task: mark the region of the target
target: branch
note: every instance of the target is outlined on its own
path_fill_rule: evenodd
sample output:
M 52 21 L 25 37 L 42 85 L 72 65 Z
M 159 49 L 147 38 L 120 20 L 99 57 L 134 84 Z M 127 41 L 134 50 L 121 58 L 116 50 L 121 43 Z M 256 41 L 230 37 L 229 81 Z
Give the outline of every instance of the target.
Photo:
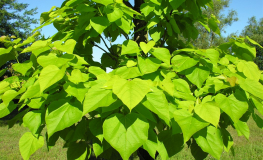
M 110 50 L 105 41 L 101 35 L 99 35 L 100 37 L 103 41 L 107 49 L 110 51 Z
M 93 45 L 97 47 L 106 53 L 110 54 L 108 52 L 99 46 L 95 44 Z
M 110 56 L 113 60 L 117 61 L 117 59 L 108 52 L 96 44 L 93 45 L 97 47 L 100 49 Z

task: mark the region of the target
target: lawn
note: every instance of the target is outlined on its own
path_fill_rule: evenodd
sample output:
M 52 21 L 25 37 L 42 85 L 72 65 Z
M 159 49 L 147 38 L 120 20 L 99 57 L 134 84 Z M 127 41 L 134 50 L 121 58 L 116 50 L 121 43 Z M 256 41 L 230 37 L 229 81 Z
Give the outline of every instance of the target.
M 221 158 L 222 160 L 229 159 L 234 160 L 232 159 L 243 160 L 263 160 L 263 130 L 257 127 L 256 123 L 251 119 L 248 122 L 250 130 L 250 136 L 249 141 L 243 136 L 239 137 L 234 129 L 230 127 L 228 130 L 233 137 L 235 143 L 234 148 L 235 156 L 230 152 L 228 153 L 224 152 Z M 18 160 L 22 158 L 19 152 L 19 148 L 18 143 L 19 143 L 19 139 L 24 133 L 29 130 L 17 124 L 9 130 L 7 125 L 0 121 L 0 160 Z M 58 144 L 48 152 L 46 146 L 43 147 L 34 154 L 32 155 L 30 159 L 34 159 L 61 160 L 65 160 L 67 156 L 66 157 L 66 153 L 67 149 L 63 148 L 63 140 L 60 139 L 57 143 Z M 176 160 L 176 159 L 180 160 L 184 159 L 188 160 L 190 159 L 194 159 L 191 154 L 189 149 L 186 146 L 180 153 L 171 158 L 172 160 Z M 206 159 L 214 159 L 210 154 Z M 161 160 L 159 157 L 156 159 Z

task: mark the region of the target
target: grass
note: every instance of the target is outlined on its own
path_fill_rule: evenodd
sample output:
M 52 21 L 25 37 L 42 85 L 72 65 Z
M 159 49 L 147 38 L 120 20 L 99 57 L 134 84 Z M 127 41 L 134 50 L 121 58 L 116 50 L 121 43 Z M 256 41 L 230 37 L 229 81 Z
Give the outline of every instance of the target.
M 13 128 L 9 129 L 7 125 L 3 125 L 3 121 L 0 127 L 0 160 L 22 160 L 22 156 L 20 155 L 19 146 L 19 140 L 20 138 L 24 133 L 29 131 L 28 129 L 24 127 L 17 124 L 15 124 Z M 48 152 L 46 145 L 40 149 L 30 157 L 30 159 L 35 160 L 45 159 L 48 160 L 66 160 L 67 154 L 66 156 L 67 149 L 63 148 L 63 140 L 59 139 L 54 147 Z
M 257 127 L 256 123 L 251 119 L 247 122 L 250 129 L 250 136 L 249 141 L 243 136 L 239 138 L 236 132 L 233 128 L 228 128 L 228 130 L 231 134 L 235 142 L 234 147 L 235 156 L 230 152 L 224 152 L 221 157 L 222 160 L 252 160 L 263 160 L 263 130 Z M 24 133 L 30 131 L 22 126 L 20 126 L 17 124 L 12 128 L 8 130 L 8 126 L 3 124 L 3 122 L 0 122 L 0 160 L 18 160 L 22 159 L 19 151 L 19 147 L 18 143 L 20 138 Z M 54 147 L 48 152 L 47 148 L 44 146 L 30 157 L 30 159 L 37 160 L 41 159 L 52 160 L 63 160 L 67 159 L 66 153 L 67 149 L 63 148 L 63 140 L 59 139 L 55 147 Z M 191 154 L 189 149 L 186 147 L 179 153 L 170 159 L 173 160 L 189 160 L 194 159 Z M 215 160 L 212 156 L 208 155 L 207 160 Z M 162 159 L 158 157 L 158 160 Z

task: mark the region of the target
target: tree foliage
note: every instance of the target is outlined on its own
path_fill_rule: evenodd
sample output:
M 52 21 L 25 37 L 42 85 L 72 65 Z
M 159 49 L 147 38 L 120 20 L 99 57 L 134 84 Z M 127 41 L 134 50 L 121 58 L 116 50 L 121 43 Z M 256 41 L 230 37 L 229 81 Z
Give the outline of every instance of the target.
M 248 22 L 248 24 L 244 29 L 241 34 L 243 36 L 248 36 L 256 42 L 262 46 L 263 44 L 263 18 L 261 18 L 258 22 L 255 17 L 251 17 Z M 263 70 L 263 48 L 252 42 L 253 43 L 248 43 L 251 45 L 256 47 L 257 55 L 255 60 L 254 60 L 257 65 L 258 65 L 261 70 Z
M 3 36 L 3 35 L 8 36 L 12 36 L 12 35 L 20 38 L 25 39 L 30 35 L 32 30 L 30 25 L 35 24 L 37 24 L 37 19 L 32 18 L 33 15 L 37 13 L 37 11 L 36 13 L 37 8 L 27 10 L 28 4 L 23 3 L 19 3 L 15 0 L 1 0 L 0 5 L 0 35 Z
M 28 38 L 28 36 L 32 35 L 31 33 L 32 29 L 30 25 L 37 24 L 37 19 L 34 19 L 32 16 L 37 13 L 37 11 L 36 13 L 37 8 L 34 8 L 29 10 L 27 9 L 28 5 L 24 3 L 20 3 L 15 0 L 1 0 L 0 5 L 0 33 L 1 39 L 9 38 L 8 39 L 13 41 L 16 37 L 20 37 L 15 41 L 24 40 Z M 14 70 L 11 66 L 11 64 L 16 63 L 16 60 L 13 60 L 9 61 L 4 65 L 0 67 L 0 69 L 7 69 L 6 76 L 10 76 L 14 75 Z M 23 62 L 30 59 L 30 53 L 25 53 L 27 54 L 21 54 L 20 56 L 16 56 L 18 61 Z M 4 46 L 4 42 L 3 44 L 0 40 L 0 47 L 6 47 L 8 46 Z M 0 79 L 2 79 L 1 77 L 0 75 Z M 7 36 L 9 37 L 4 37 Z
M 234 22 L 238 21 L 237 14 L 237 12 L 233 10 L 229 10 L 226 16 L 224 13 L 224 9 L 225 11 L 229 6 L 230 0 L 213 0 L 213 8 L 208 7 L 206 8 L 202 8 L 202 14 L 207 16 L 205 17 L 208 18 L 213 18 L 214 16 L 219 20 L 217 24 L 219 28 L 215 31 L 211 30 L 209 32 L 209 28 L 202 23 L 202 21 L 198 23 L 195 24 L 196 27 L 199 33 L 198 37 L 194 40 L 191 40 L 191 43 L 196 47 L 202 49 L 206 49 L 217 46 L 223 43 L 227 42 L 228 38 L 224 37 L 219 33 L 224 32 L 226 32 L 225 29 L 227 26 L 231 26 Z M 181 37 L 184 41 L 185 42 L 188 40 L 183 38 L 185 37 Z M 210 25 L 212 25 L 211 21 L 210 20 Z
M 202 14 L 202 10 L 206 8 L 213 8 L 213 0 L 151 0 L 147 1 L 135 0 L 134 6 L 128 2 L 108 0 L 67 0 L 59 7 L 53 7 L 50 11 L 42 13 L 40 20 L 41 26 L 34 31 L 52 23 L 58 31 L 54 36 L 43 40 L 35 40 L 34 35 L 22 42 L 18 39 L 11 41 L 6 37 L 0 40 L 5 43 L 5 48 L 0 48 L 0 65 L 17 57 L 18 50 L 22 53 L 32 53 L 29 61 L 13 64 L 15 71 L 21 74 L 6 79 L 0 82 L 0 93 L 1 97 L 0 112 L 0 118 L 8 115 L 16 108 L 22 111 L 8 123 L 11 128 L 16 121 L 20 121 L 31 131 L 22 136 L 19 143 L 22 158 L 27 159 L 46 142 L 48 149 L 52 149 L 59 137 L 65 140 L 65 145 L 68 149 L 67 155 L 69 159 L 82 159 L 89 158 L 92 152 L 97 157 L 103 157 L 107 159 L 122 159 L 126 160 L 137 151 L 139 156 L 145 149 L 153 159 L 158 151 L 162 159 L 168 159 L 183 149 L 185 142 L 191 148 L 191 152 L 196 159 L 204 158 L 208 153 L 218 159 L 223 151 L 228 152 L 233 146 L 233 140 L 230 133 L 225 129 L 229 126 L 233 126 L 239 134 L 249 138 L 249 129 L 246 122 L 251 115 L 258 125 L 262 129 L 262 120 L 256 111 L 263 115 L 263 76 L 261 72 L 253 61 L 256 56 L 256 49 L 244 41 L 259 45 L 249 38 L 235 38 L 226 43 L 207 49 L 199 49 L 180 40 L 181 33 L 185 38 L 195 40 L 199 34 L 194 23 L 201 22 L 209 30 L 219 34 L 218 19 L 214 16 L 208 17 Z M 101 58 L 101 63 L 92 61 L 92 47 L 99 47 L 105 52 Z M 106 39 L 113 43 L 120 36 L 124 36 L 127 40 L 119 44 L 107 46 Z M 46 140 L 43 139 L 41 132 L 44 127 L 47 127 Z M 100 42 L 104 44 L 107 51 L 98 45 Z M 113 68 L 111 72 L 104 71 L 108 67 Z M 13 103 L 14 98 L 19 100 L 18 104 Z M 20 47 L 33 43 L 24 49 Z

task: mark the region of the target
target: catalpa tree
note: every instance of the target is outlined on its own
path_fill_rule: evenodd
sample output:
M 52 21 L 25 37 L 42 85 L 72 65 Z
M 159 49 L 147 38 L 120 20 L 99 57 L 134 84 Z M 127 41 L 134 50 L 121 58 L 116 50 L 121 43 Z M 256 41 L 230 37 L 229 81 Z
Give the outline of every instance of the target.
M 68 148 L 67 155 L 68 159 L 87 159 L 93 154 L 97 157 L 102 157 L 106 159 L 122 159 L 127 160 L 133 155 L 143 156 L 145 151 L 153 158 L 158 154 L 164 160 L 169 158 L 181 151 L 186 144 L 191 148 L 192 155 L 198 159 L 204 158 L 209 154 L 218 159 L 223 151 L 229 152 L 234 142 L 226 127 L 232 126 L 240 136 L 244 135 L 249 140 L 249 129 L 246 122 L 251 116 L 262 129 L 262 120 L 258 114 L 263 114 L 263 75 L 253 60 L 256 56 L 256 49 L 243 41 L 247 40 L 254 44 L 259 45 L 248 37 L 242 38 L 235 37 L 227 43 L 208 49 L 199 49 L 189 43 L 183 43 L 180 39 L 181 35 L 190 41 L 197 38 L 199 34 L 195 26 L 198 22 L 209 31 L 220 34 L 218 26 L 219 22 L 215 16 L 202 15 L 202 10 L 208 7 L 213 8 L 213 0 L 135 0 L 132 6 L 128 1 L 116 0 L 65 0 L 60 8 L 54 7 L 49 11 L 42 13 L 40 18 L 41 26 L 34 31 L 52 23 L 58 32 L 48 39 L 36 40 L 37 32 L 23 42 L 18 38 L 6 36 L 1 36 L 1 42 L 5 44 L 5 48 L 0 48 L 0 66 L 9 61 L 17 58 L 18 54 L 32 53 L 30 59 L 23 63 L 16 62 L 12 67 L 18 74 L 0 81 L 0 117 L 4 117 L 16 109 L 21 112 L 8 122 L 10 128 L 18 121 L 31 131 L 24 134 L 19 141 L 20 152 L 24 159 L 29 159 L 32 154 L 46 143 L 49 150 L 55 145 L 60 136 L 65 142 L 64 147 Z M 92 47 L 98 47 L 105 52 L 101 58 L 101 63 L 93 61 Z M 122 44 L 112 44 L 120 36 L 126 39 Z M 105 68 L 112 68 L 111 72 L 107 73 Z M 2 76 L 6 70 L 0 70 Z M 46 127 L 47 133 L 41 131 Z M 46 140 L 42 137 L 46 133 Z M 103 48 L 99 44 L 106 45 Z M 26 49 L 20 49 L 27 45 Z

